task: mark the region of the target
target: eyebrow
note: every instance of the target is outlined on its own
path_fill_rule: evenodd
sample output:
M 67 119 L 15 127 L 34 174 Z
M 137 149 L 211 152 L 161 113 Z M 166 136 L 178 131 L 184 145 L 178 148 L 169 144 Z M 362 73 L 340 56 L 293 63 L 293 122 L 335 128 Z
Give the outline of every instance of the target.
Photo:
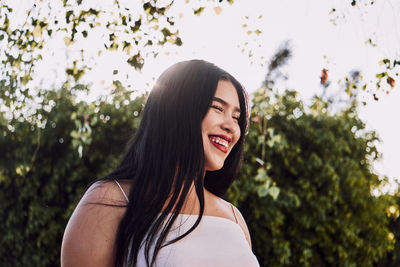
M 220 103 L 225 106 L 229 106 L 230 104 L 224 100 L 218 97 L 213 97 L 213 99 L 212 100 Z M 234 111 L 241 113 L 241 111 L 239 107 L 235 106 L 234 109 Z

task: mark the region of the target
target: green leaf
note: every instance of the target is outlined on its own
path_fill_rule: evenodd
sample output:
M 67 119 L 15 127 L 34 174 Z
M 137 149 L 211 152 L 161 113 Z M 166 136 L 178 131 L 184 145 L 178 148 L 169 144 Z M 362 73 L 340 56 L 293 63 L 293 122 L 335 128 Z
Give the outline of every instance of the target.
M 68 10 L 70 11 L 67 11 L 65 15 L 67 25 L 68 24 L 70 23 L 70 18 L 73 14 L 73 10 Z
M 168 29 L 164 27 L 161 31 L 164 36 L 164 37 L 168 37 L 172 35 L 172 34 L 169 29 Z
M 257 172 L 257 174 L 254 179 L 256 180 L 254 181 L 258 181 L 263 182 L 267 180 L 268 178 L 268 177 L 265 170 L 263 168 L 259 168 Z
M 193 11 L 195 15 L 199 15 L 204 11 L 205 7 L 200 7 L 197 9 L 193 9 Z
M 175 44 L 178 46 L 182 46 L 183 43 L 181 38 L 179 37 L 177 37 L 175 41 Z
M 142 24 L 142 22 L 140 18 L 139 20 L 135 21 L 135 23 L 134 27 L 131 26 L 130 28 L 133 33 L 137 32 L 140 28 Z
M 275 200 L 276 200 L 280 192 L 280 189 L 278 187 L 274 186 L 270 187 L 268 190 L 268 194 Z
M 138 54 L 135 55 L 131 57 L 127 60 L 127 63 L 134 67 L 134 68 L 138 70 L 142 69 L 142 68 L 144 64 L 144 62 L 142 57 L 139 52 Z
M 259 187 L 257 191 L 258 196 L 261 198 L 262 198 L 268 195 L 268 191 L 269 193 L 268 189 L 262 186 L 263 187 Z

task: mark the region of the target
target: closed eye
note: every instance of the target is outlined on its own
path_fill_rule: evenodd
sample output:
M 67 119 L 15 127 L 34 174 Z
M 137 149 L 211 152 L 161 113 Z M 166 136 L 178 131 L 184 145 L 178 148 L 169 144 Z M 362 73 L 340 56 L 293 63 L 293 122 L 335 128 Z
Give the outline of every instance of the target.
M 211 108 L 213 108 L 219 111 L 220 112 L 224 112 L 224 108 L 220 106 L 215 105 L 211 105 Z M 238 122 L 240 121 L 240 116 L 232 116 L 232 118 Z
M 225 111 L 224 110 L 222 107 L 214 105 L 211 106 L 211 107 L 217 110 L 223 112 L 221 111 Z

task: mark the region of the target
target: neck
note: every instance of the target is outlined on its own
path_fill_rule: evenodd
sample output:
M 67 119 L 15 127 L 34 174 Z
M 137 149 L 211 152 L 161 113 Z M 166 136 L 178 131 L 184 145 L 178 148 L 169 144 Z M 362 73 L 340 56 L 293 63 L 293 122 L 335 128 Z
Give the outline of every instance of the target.
M 199 214 L 200 212 L 200 203 L 199 198 L 196 191 L 194 182 L 193 181 L 188 192 L 181 210 L 180 213 L 189 214 Z M 213 194 L 203 187 L 204 202 L 207 202 L 207 198 L 208 200 L 212 195 Z M 172 191 L 166 202 L 164 205 L 163 210 L 164 210 L 169 203 L 172 197 Z M 176 202 L 172 210 L 174 209 L 177 203 Z M 181 194 L 181 191 L 178 198 L 178 201 Z

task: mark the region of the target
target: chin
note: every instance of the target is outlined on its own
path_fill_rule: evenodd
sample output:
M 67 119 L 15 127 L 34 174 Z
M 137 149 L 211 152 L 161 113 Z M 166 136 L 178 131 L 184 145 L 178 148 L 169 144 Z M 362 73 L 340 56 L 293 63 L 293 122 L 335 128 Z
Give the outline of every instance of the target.
M 223 162 L 222 164 L 217 164 L 213 163 L 215 164 L 206 164 L 205 169 L 207 171 L 216 171 L 222 169 L 223 165 L 224 166 Z

